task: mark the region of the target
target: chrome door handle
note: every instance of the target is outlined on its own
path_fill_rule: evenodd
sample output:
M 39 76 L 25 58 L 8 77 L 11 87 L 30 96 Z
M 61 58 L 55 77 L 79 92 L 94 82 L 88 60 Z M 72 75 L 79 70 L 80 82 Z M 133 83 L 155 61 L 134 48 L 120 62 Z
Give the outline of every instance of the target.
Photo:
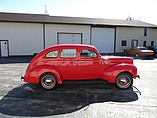
M 86 62 L 79 62 L 79 64 L 84 64 Z

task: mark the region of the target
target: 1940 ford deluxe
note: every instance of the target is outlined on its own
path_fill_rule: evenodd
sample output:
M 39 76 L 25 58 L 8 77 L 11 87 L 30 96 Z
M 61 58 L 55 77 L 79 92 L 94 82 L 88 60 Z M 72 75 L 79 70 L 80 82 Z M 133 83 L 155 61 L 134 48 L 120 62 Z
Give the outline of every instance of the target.
M 121 89 L 127 89 L 131 87 L 133 83 L 133 78 L 137 78 L 137 69 L 133 64 L 133 59 L 129 57 L 104 56 L 100 55 L 95 47 L 90 45 L 78 44 L 61 44 L 63 45 L 58 45 L 52 46 L 42 51 L 34 57 L 30 63 L 26 71 L 25 76 L 21 78 L 26 82 L 35 83 L 40 83 L 43 88 L 46 89 L 50 89 L 54 88 L 57 84 L 61 84 L 66 81 L 77 81 L 98 80 L 103 80 L 108 82 L 109 83 L 115 83 L 116 86 Z

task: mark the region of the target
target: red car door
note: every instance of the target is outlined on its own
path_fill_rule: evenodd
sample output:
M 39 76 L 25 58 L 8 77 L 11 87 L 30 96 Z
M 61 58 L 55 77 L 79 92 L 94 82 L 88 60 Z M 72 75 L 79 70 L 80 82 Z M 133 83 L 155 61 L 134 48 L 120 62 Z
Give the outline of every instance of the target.
M 62 51 L 61 49 L 60 58 L 60 64 L 59 69 L 61 73 L 63 81 L 64 80 L 74 80 L 78 79 L 78 62 L 77 53 L 76 49 L 63 49 Z
M 93 50 L 83 49 L 85 50 L 80 50 L 79 65 L 79 78 L 80 80 L 87 79 L 92 79 L 101 78 L 102 76 L 102 63 L 100 59 L 96 53 L 97 52 L 91 51 Z

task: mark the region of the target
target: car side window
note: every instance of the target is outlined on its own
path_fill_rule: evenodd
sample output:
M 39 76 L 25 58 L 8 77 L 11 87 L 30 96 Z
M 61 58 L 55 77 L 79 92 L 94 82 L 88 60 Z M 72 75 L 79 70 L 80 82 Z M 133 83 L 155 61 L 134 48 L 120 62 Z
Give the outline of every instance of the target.
M 61 52 L 61 57 L 64 58 L 75 58 L 76 56 L 76 50 L 74 49 L 63 49 Z
M 55 51 L 48 52 L 46 55 L 47 58 L 57 58 L 58 56 L 58 51 L 57 50 L 53 50 Z
M 132 47 L 131 50 L 136 50 L 136 47 Z
M 80 54 L 81 58 L 96 58 L 97 56 L 97 55 L 94 51 L 90 50 L 81 50 Z

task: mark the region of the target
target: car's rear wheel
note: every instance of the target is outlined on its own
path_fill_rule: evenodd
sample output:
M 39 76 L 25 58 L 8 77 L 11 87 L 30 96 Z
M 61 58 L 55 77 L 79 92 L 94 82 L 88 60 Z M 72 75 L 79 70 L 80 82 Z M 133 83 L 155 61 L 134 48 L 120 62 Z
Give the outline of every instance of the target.
M 56 85 L 57 84 L 57 80 L 55 76 L 54 75 L 49 73 L 46 73 L 42 75 L 40 79 L 40 83 L 43 88 L 47 90 L 53 89 Z
M 133 83 L 133 78 L 131 74 L 127 73 L 122 73 L 120 74 L 119 74 L 116 80 L 116 86 L 121 89 L 127 89 L 131 87 Z
M 135 55 L 136 58 L 139 58 L 139 54 L 137 52 Z

